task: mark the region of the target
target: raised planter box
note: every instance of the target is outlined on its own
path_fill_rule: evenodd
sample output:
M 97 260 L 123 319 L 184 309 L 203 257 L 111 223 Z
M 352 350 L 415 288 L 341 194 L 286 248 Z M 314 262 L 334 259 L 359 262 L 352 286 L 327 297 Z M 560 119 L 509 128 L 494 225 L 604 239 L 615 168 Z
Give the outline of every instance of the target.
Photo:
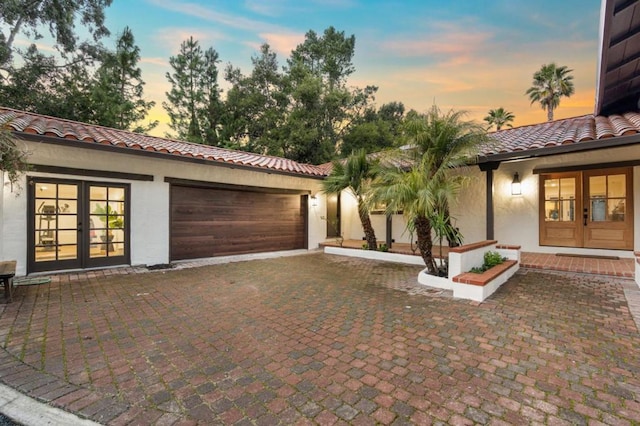
M 453 277 L 454 287 L 454 296 L 477 301 L 483 301 L 491 295 L 503 284 L 514 275 L 518 269 L 518 262 L 514 260 L 508 260 L 500 264 L 495 266 L 480 274 L 468 272 Z
M 425 270 L 421 271 L 418 277 L 418 283 L 437 288 L 453 290 L 454 297 L 482 302 L 492 294 L 519 269 L 520 253 L 520 246 L 503 246 L 497 245 L 497 241 L 490 240 L 470 244 L 450 249 L 448 277 L 437 277 L 427 274 Z M 482 264 L 484 255 L 488 251 L 496 251 L 509 260 L 481 274 L 476 274 L 468 272 L 471 268 Z
M 332 254 L 352 257 L 356 257 L 374 260 L 378 260 L 424 266 L 424 262 L 421 256 L 401 254 L 397 253 L 383 252 L 371 250 L 355 249 L 339 247 L 325 246 L 323 251 L 328 254 Z

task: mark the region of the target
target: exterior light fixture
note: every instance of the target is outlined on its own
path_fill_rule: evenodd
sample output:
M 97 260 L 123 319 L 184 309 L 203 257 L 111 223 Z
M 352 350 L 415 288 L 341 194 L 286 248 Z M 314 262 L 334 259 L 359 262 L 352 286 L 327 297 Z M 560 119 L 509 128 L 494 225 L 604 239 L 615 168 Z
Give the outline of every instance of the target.
M 521 195 L 522 193 L 521 188 L 521 184 L 519 176 L 520 175 L 516 172 L 513 177 L 513 180 L 511 184 L 511 194 L 514 195 Z
M 317 196 L 313 195 L 310 197 L 311 201 L 311 206 L 313 207 L 317 207 L 318 203 Z

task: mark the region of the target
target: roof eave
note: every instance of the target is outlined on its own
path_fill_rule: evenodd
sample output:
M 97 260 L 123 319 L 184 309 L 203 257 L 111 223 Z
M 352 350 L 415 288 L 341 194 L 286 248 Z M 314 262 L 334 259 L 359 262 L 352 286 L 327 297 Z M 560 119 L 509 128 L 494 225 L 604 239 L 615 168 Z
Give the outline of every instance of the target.
M 85 141 L 69 139 L 63 139 L 58 137 L 12 131 L 18 138 L 28 141 L 58 145 L 71 146 L 75 148 L 89 149 L 113 152 L 123 154 L 143 156 L 175 161 L 180 161 L 208 165 L 259 172 L 269 174 L 274 174 L 309 179 L 323 180 L 326 176 L 309 174 L 269 168 L 248 165 L 237 163 L 230 163 L 194 157 L 190 157 L 161 152 L 148 150 L 136 149 L 120 146 L 95 143 L 89 143 Z
M 592 151 L 640 144 L 640 133 L 631 135 L 582 142 L 552 147 L 547 147 L 528 150 L 510 152 L 487 155 L 478 157 L 478 163 L 505 162 L 524 160 L 541 157 L 580 152 Z
M 596 116 L 600 114 L 604 106 L 605 79 L 607 71 L 608 64 L 607 60 L 608 56 L 610 33 L 610 27 L 613 14 L 614 2 L 609 0 L 601 0 L 600 24 L 599 35 L 600 35 L 599 52 L 599 59 L 597 64 L 595 104 L 594 109 L 594 115 Z

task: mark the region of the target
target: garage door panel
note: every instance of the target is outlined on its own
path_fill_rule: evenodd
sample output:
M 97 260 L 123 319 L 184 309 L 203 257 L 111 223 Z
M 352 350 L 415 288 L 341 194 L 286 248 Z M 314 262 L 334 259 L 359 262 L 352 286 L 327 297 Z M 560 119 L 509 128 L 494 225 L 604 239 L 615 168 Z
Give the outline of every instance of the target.
M 173 260 L 305 248 L 306 240 L 306 205 L 300 195 L 280 194 L 229 190 L 225 189 L 197 188 L 171 185 L 171 256 Z

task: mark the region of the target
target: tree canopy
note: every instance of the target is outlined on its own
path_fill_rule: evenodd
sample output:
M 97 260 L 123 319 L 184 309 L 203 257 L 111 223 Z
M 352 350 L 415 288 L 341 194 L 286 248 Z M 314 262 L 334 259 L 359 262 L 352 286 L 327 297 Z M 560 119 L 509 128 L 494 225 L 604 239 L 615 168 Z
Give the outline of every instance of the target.
M 526 92 L 532 104 L 539 103 L 542 109 L 547 111 L 547 117 L 548 121 L 553 121 L 554 117 L 554 111 L 558 108 L 561 98 L 571 96 L 575 91 L 573 77 L 570 73 L 574 70 L 569 69 L 565 66 L 558 66 L 554 63 L 542 65 L 541 69 L 534 73 L 532 85 Z

